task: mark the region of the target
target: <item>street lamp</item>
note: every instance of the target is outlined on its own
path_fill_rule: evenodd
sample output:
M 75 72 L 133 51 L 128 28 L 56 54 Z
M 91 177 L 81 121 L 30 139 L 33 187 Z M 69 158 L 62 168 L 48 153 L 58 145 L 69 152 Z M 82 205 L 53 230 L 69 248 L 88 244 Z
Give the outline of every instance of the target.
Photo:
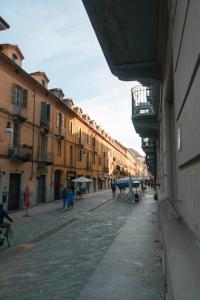
M 13 131 L 13 128 L 11 126 L 10 120 L 9 122 L 8 120 L 5 130 L 6 133 L 11 133 L 12 135 Z

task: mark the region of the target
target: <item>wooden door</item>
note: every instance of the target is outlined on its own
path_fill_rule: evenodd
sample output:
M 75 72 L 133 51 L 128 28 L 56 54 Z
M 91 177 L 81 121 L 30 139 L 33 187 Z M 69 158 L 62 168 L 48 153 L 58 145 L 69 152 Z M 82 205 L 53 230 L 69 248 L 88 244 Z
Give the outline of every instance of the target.
M 12 173 L 10 174 L 9 189 L 8 207 L 9 212 L 10 211 L 14 211 L 19 209 L 20 207 L 20 189 L 21 179 L 21 175 L 16 173 Z

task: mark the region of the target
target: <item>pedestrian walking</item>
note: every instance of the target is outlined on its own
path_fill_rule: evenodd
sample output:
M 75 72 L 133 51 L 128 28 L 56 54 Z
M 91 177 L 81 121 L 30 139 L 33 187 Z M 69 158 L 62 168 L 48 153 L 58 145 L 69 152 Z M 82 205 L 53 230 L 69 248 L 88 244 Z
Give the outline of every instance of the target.
M 29 187 L 27 184 L 25 189 L 24 196 L 24 203 L 26 211 L 26 214 L 23 216 L 26 217 L 30 216 L 28 213 L 28 209 L 30 206 L 30 192 Z
M 61 196 L 61 197 L 63 200 L 63 210 L 65 207 L 67 199 L 67 193 L 68 195 L 67 190 L 65 187 L 62 191 Z
M 112 193 L 113 198 L 115 198 L 116 188 L 116 182 L 115 181 L 111 181 L 111 185 Z
M 68 208 L 73 208 L 74 198 L 74 196 L 72 190 L 69 190 L 67 193 L 67 202 Z

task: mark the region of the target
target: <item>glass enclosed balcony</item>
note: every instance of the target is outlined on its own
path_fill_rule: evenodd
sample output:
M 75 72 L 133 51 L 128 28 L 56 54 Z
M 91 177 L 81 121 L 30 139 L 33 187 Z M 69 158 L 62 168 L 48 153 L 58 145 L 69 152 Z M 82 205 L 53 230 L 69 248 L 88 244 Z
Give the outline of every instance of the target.
M 154 152 L 155 150 L 155 140 L 152 138 L 142 138 L 142 148 L 145 153 Z
M 141 85 L 134 87 L 131 92 L 132 92 L 132 118 L 133 124 L 137 133 L 142 137 L 156 137 L 158 133 L 158 123 L 156 109 L 156 88 L 153 84 L 149 87 L 145 87 Z

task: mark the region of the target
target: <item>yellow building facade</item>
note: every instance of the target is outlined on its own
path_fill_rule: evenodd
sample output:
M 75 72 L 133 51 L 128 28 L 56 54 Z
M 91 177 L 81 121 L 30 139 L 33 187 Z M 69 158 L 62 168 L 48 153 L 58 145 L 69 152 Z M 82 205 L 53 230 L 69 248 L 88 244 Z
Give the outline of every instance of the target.
M 24 207 L 24 190 L 27 185 L 30 190 L 31 206 L 42 203 L 59 199 L 63 186 L 71 187 L 71 180 L 82 175 L 93 180 L 89 187 L 90 192 L 108 188 L 112 178 L 118 178 L 128 175 L 137 176 L 138 164 L 137 160 L 129 150 L 112 138 L 93 120 L 78 107 L 74 104 L 72 99 L 65 98 L 61 88 L 48 89 L 49 80 L 46 74 L 40 71 L 29 74 L 21 67 L 24 57 L 17 45 L 4 44 L 0 46 L 0 200 L 10 212 Z

